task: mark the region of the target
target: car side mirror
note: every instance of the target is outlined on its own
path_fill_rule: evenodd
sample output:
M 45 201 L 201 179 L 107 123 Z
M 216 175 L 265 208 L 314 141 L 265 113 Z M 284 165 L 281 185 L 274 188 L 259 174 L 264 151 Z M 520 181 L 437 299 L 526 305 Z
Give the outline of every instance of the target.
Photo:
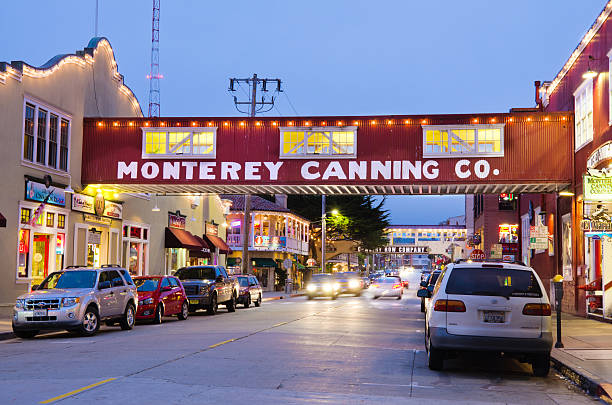
M 420 282 L 420 286 L 423 287 L 427 287 L 427 283 L 428 284 L 426 280 L 424 280 Z
M 165 292 L 167 291 L 171 291 L 172 289 L 172 287 L 170 286 L 165 286 L 161 288 L 161 291 Z
M 425 289 L 421 289 L 417 291 L 417 297 L 425 298 L 429 298 L 431 297 L 431 293 L 429 290 Z
M 103 289 L 107 289 L 111 287 L 111 282 L 109 281 L 103 281 L 98 283 L 98 289 L 102 290 Z
M 31 290 L 34 291 L 38 289 L 39 285 L 40 284 L 35 284 L 37 285 L 32 285 Z

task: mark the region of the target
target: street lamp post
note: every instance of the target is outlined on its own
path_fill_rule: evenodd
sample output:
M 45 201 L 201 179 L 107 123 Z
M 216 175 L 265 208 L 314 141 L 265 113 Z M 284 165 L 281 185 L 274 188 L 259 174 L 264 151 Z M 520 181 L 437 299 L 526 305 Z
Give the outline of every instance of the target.
M 321 244 L 321 264 L 322 272 L 326 272 L 326 196 L 324 193 L 322 196 L 322 221 Z

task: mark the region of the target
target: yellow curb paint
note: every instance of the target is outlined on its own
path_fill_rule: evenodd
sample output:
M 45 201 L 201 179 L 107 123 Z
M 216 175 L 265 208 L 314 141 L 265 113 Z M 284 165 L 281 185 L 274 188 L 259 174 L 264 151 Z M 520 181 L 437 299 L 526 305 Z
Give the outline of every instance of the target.
M 111 381 L 116 380 L 116 378 L 108 378 L 110 379 L 103 380 L 98 382 L 78 389 L 59 396 L 43 401 L 40 402 L 40 404 L 48 404 L 61 399 L 71 396 L 84 391 L 98 386 L 107 383 Z
M 232 342 L 236 339 L 231 339 L 224 341 L 214 344 L 208 347 L 210 348 L 214 348 L 222 345 L 228 343 Z

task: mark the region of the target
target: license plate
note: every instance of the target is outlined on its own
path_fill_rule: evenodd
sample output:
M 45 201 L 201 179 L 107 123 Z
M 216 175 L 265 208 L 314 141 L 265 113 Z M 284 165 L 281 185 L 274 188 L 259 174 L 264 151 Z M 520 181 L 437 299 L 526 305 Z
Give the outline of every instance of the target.
M 199 304 L 199 300 L 189 300 L 189 303 L 195 305 Z
M 36 317 L 46 317 L 48 312 L 47 311 L 46 309 L 42 310 L 34 310 L 33 312 L 33 316 Z
M 484 311 L 484 322 L 487 323 L 504 323 L 505 321 L 505 313 L 502 311 Z

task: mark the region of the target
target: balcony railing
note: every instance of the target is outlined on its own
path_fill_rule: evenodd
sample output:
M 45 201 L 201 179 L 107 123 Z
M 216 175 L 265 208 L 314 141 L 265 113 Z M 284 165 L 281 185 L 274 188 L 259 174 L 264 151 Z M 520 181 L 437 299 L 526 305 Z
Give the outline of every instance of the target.
M 287 237 L 281 237 L 256 235 L 252 237 L 254 242 L 250 244 L 249 248 L 254 250 L 275 251 L 287 251 L 306 255 L 308 252 L 309 245 L 307 241 L 300 240 Z M 229 234 L 227 237 L 227 244 L 233 248 L 240 249 L 242 248 L 242 235 L 238 234 Z

